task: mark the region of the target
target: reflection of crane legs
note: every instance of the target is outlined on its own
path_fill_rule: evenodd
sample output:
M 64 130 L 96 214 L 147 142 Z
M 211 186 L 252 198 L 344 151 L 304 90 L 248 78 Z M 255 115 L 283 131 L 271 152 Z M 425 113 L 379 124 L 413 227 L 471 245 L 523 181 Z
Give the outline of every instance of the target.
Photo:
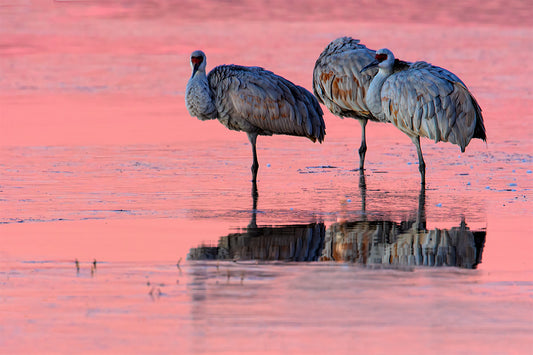
M 360 172 L 364 170 L 364 165 L 365 155 L 367 150 L 366 139 L 366 125 L 368 121 L 368 119 L 364 118 L 366 119 L 359 119 L 360 125 L 361 123 L 362 133 L 362 138 L 361 145 L 359 149 L 360 164 L 359 168 Z
M 252 181 L 252 190 L 251 192 L 253 204 L 252 211 L 252 215 L 250 223 L 247 228 L 257 228 L 256 219 L 257 210 L 258 196 L 258 192 L 257 185 L 256 181 Z
M 419 195 L 418 213 L 417 216 L 417 227 L 418 231 L 425 231 L 426 229 L 426 223 L 425 202 L 425 185 L 423 184 L 422 183 Z
M 363 169 L 360 169 L 359 182 L 359 187 L 361 195 L 361 209 L 363 216 L 366 221 L 366 191 L 367 193 L 364 171 Z
M 248 133 L 248 137 L 250 142 L 252 146 L 253 158 L 253 163 L 251 167 L 252 175 L 252 182 L 256 182 L 257 178 L 257 174 L 259 166 L 257 157 L 256 146 L 257 133 Z

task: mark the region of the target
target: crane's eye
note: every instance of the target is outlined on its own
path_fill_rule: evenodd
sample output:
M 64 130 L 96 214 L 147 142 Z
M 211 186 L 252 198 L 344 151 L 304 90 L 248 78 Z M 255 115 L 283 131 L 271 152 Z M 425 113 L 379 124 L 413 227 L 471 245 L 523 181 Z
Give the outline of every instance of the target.
M 387 59 L 387 54 L 376 54 L 375 57 L 375 59 L 379 61 L 380 62 L 381 62 Z
M 203 61 L 203 58 L 200 56 L 192 56 L 191 59 L 191 61 L 194 65 L 199 64 Z

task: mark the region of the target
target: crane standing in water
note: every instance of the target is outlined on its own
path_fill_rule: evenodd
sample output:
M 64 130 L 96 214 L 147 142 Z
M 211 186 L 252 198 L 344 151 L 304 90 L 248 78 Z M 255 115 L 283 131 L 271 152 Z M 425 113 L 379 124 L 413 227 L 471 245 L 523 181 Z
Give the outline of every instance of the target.
M 367 150 L 366 139 L 366 127 L 368 120 L 378 121 L 369 110 L 365 101 L 365 96 L 373 77 L 377 73 L 376 69 L 370 70 L 364 74 L 360 72 L 363 67 L 374 60 L 375 51 L 369 49 L 358 40 L 347 37 L 342 37 L 334 40 L 325 48 L 316 61 L 313 73 L 313 88 L 315 96 L 334 114 L 342 118 L 349 117 L 359 120 L 362 130 L 361 145 L 359 149 L 360 164 L 359 169 L 363 172 L 365 156 Z
M 367 91 L 366 102 L 371 113 L 381 121 L 390 122 L 410 137 L 417 149 L 422 184 L 425 184 L 425 165 L 420 144 L 420 137 L 426 137 L 436 141 L 448 142 L 458 145 L 463 153 L 472 138 L 477 138 L 486 141 L 486 133 L 480 107 L 463 82 L 454 74 L 447 70 L 422 61 L 410 64 L 405 62 L 404 69 L 397 71 L 393 70 L 398 61 L 389 49 L 381 49 L 376 52 L 374 61 L 363 68 L 362 72 L 377 66 L 379 70 L 373 79 Z
M 228 129 L 247 132 L 252 148 L 253 155 L 252 174 L 252 181 L 256 183 L 259 164 L 257 159 L 256 146 L 257 135 L 266 135 L 281 134 L 306 137 L 313 141 L 323 142 L 325 134 L 325 126 L 323 118 L 323 113 L 315 97 L 307 90 L 271 72 L 259 67 L 249 67 L 234 65 L 225 65 L 217 66 L 206 75 L 206 55 L 201 51 L 197 50 L 191 54 L 190 63 L 192 70 L 192 75 L 187 84 L 186 91 L 186 105 L 191 116 L 195 116 L 202 120 L 217 119 Z

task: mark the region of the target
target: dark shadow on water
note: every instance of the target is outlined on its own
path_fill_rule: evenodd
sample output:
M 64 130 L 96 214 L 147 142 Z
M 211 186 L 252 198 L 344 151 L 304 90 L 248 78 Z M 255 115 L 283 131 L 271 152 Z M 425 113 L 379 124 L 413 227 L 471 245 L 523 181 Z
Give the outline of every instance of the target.
M 363 173 L 359 181 L 363 212 L 359 219 L 334 223 L 327 228 L 324 223 L 317 223 L 277 226 L 256 226 L 257 196 L 257 186 L 252 187 L 253 211 L 250 224 L 237 233 L 232 233 L 220 238 L 217 246 L 203 245 L 190 249 L 188 260 L 223 260 L 244 261 L 248 260 L 267 261 L 328 261 L 349 262 L 369 266 L 401 267 L 406 266 L 427 266 L 431 267 L 452 266 L 470 269 L 475 269 L 481 261 L 487 231 L 471 231 L 463 218 L 457 226 L 449 229 L 426 230 L 425 196 L 425 187 L 421 187 L 417 212 L 414 217 L 398 223 L 384 218 L 380 220 L 368 221 L 365 211 L 366 187 Z

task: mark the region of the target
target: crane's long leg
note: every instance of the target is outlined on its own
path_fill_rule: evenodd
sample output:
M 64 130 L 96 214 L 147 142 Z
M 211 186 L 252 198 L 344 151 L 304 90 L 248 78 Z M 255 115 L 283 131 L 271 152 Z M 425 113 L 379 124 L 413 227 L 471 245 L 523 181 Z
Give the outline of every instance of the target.
M 255 215 L 255 213 L 257 209 L 258 196 L 258 192 L 257 183 L 254 181 L 252 184 L 252 193 L 251 193 L 253 201 L 253 211 Z
M 362 136 L 361 145 L 359 149 L 360 164 L 359 168 L 361 171 L 364 170 L 364 165 L 365 155 L 367 150 L 366 139 L 366 127 L 368 120 L 366 119 L 359 119 L 360 125 L 361 123 L 362 132 Z
M 425 164 L 420 144 L 420 138 L 421 137 L 417 136 L 415 137 L 411 137 L 412 142 L 414 143 L 417 149 L 418 156 L 419 162 L 419 169 L 421 176 L 421 184 L 425 186 Z
M 257 174 L 259 166 L 257 157 L 256 146 L 257 133 L 248 133 L 248 137 L 250 142 L 252 146 L 253 158 L 253 163 L 251 167 L 252 175 L 252 182 L 256 182 L 257 180 Z

